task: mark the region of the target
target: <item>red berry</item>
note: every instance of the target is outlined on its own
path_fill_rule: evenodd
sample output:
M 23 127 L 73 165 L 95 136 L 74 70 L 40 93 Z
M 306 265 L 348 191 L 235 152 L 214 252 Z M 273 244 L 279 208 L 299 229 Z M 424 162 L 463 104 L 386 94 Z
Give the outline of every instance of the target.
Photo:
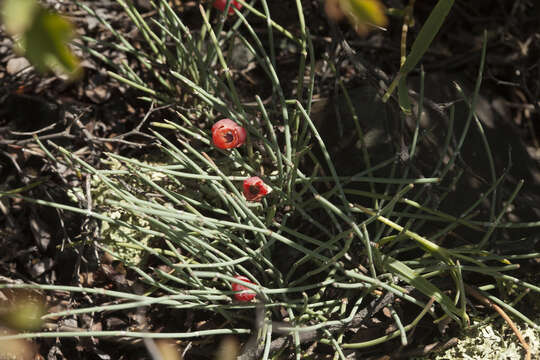
M 234 294 L 235 299 L 242 302 L 246 302 L 250 301 L 255 298 L 256 294 L 254 291 L 247 287 L 238 283 L 232 283 L 232 290 L 236 292 L 238 292 Z M 239 275 L 235 275 L 234 278 L 248 283 L 255 284 L 246 277 Z
M 247 134 L 246 130 L 230 119 L 222 119 L 215 123 L 212 127 L 212 136 L 213 142 L 215 146 L 221 149 L 228 149 L 238 147 L 244 144 Z
M 214 0 L 213 6 L 217 9 L 221 11 L 224 11 L 225 8 L 227 3 L 227 0 L 216 0 L 215 2 Z M 228 14 L 232 14 L 234 13 L 233 6 L 237 8 L 239 11 L 242 7 L 242 5 L 236 1 L 234 0 L 231 1 L 231 5 L 229 8 Z
M 244 180 L 243 185 L 243 192 L 246 200 L 255 202 L 260 200 L 273 190 L 265 184 L 259 177 L 255 176 Z

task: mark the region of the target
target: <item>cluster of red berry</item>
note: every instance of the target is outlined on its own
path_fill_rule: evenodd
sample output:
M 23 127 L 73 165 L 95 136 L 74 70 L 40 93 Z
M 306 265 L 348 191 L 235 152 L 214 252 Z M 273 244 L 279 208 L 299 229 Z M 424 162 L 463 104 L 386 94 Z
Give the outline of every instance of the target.
M 244 144 L 247 136 L 246 130 L 235 122 L 230 119 L 221 119 L 212 126 L 212 138 L 215 146 L 221 149 L 229 149 L 238 147 Z M 254 202 L 259 201 L 265 196 L 271 192 L 271 188 L 266 185 L 259 177 L 254 176 L 244 180 L 243 186 L 243 193 L 246 199 L 246 200 Z
M 212 127 L 212 139 L 215 146 L 221 149 L 230 149 L 242 146 L 245 142 L 247 135 L 246 130 L 231 119 L 226 118 L 216 122 Z M 258 176 L 253 176 L 243 181 L 243 193 L 247 201 L 259 201 L 272 191 Z M 246 302 L 250 301 L 255 298 L 256 293 L 247 287 L 238 283 L 232 283 L 232 290 L 236 292 L 234 296 L 237 301 Z M 236 275 L 235 278 L 242 281 L 253 284 L 246 276 Z
M 242 146 L 245 142 L 247 135 L 246 130 L 231 119 L 224 118 L 215 123 L 212 127 L 212 139 L 215 146 L 221 149 L 229 149 Z M 253 176 L 243 181 L 243 193 L 247 201 L 259 201 L 272 191 L 258 176 Z M 237 301 L 248 302 L 254 299 L 256 294 L 253 290 L 239 283 L 232 283 L 232 289 L 235 293 L 234 296 Z M 216 0 L 213 5 L 216 8 L 221 11 L 224 11 L 228 0 Z M 228 14 L 234 14 L 233 6 L 239 10 L 243 6 L 236 1 L 232 0 L 229 9 Z M 233 277 L 238 280 L 252 284 L 255 284 L 245 276 L 237 275 Z

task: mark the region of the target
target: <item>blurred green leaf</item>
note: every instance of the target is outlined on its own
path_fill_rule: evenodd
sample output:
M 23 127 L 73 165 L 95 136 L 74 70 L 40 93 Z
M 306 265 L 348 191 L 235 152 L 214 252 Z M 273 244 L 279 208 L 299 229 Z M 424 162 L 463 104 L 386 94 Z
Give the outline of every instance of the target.
M 30 27 L 36 12 L 39 8 L 39 6 L 35 0 L 4 0 L 1 11 L 2 15 L 2 21 L 7 32 L 13 35 L 22 33 Z
M 0 313 L 0 324 L 5 325 L 13 329 L 21 331 L 31 331 L 39 329 L 44 321 L 40 318 L 46 313 L 44 304 L 38 301 L 29 299 L 19 299 L 16 303 L 5 308 L 5 312 Z
M 326 0 L 325 5 L 325 10 L 329 18 L 338 21 L 342 19 L 346 16 L 353 25 L 358 33 L 365 35 L 368 31 L 370 26 L 385 26 L 388 21 L 385 12 L 385 6 L 378 0 Z
M 48 69 L 57 70 L 71 75 L 75 75 L 77 71 L 79 63 L 78 59 L 74 56 L 66 44 L 72 37 L 73 32 L 70 24 L 58 15 L 49 12 L 41 8 L 34 20 L 33 24 L 23 35 L 20 42 L 21 47 L 24 49 L 26 57 L 34 64 L 39 71 L 45 71 Z
M 12 35 L 16 36 L 18 49 L 40 72 L 52 71 L 66 74 L 73 78 L 77 78 L 82 74 L 77 57 L 71 52 L 67 44 L 74 36 L 72 25 L 60 16 L 43 8 L 33 0 L 5 0 L 2 9 L 3 20 L 7 31 Z
M 366 33 L 368 29 L 367 25 L 385 26 L 388 21 L 385 12 L 385 6 L 378 0 L 340 0 L 339 4 L 351 22 L 356 26 L 356 30 L 360 33 Z
M 239 346 L 238 340 L 235 337 L 229 336 L 222 340 L 217 352 L 216 356 L 216 360 L 232 360 L 236 359 L 238 354 Z
M 384 7 L 380 1 L 376 0 L 341 0 L 342 5 L 345 9 L 349 10 L 354 17 L 357 22 L 366 22 L 381 26 L 385 25 L 387 23 L 387 19 L 384 11 Z

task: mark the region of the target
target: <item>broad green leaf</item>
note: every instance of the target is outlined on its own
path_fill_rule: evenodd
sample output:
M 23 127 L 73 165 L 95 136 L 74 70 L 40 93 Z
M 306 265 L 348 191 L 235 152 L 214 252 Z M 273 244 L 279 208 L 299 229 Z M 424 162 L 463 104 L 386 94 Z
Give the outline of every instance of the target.
M 400 70 L 400 73 L 405 74 L 409 73 L 417 64 L 429 47 L 434 38 L 438 32 L 454 3 L 454 0 L 439 0 L 430 14 L 428 18 L 422 27 L 411 48 L 411 50 L 403 66 Z
M 399 104 L 402 111 L 407 115 L 411 115 L 412 113 L 411 104 L 408 92 L 408 89 L 405 77 L 402 77 L 399 82 L 398 89 L 398 94 Z
M 421 29 L 411 48 L 411 50 L 398 74 L 389 87 L 382 99 L 384 103 L 388 100 L 395 88 L 401 81 L 405 81 L 407 74 L 416 66 L 431 44 L 431 43 L 438 32 L 454 3 L 454 0 L 439 0 Z
M 400 261 L 392 257 L 386 255 L 382 255 L 384 269 L 395 274 L 402 280 L 408 283 L 428 297 L 433 297 L 440 304 L 447 314 L 455 319 L 461 317 L 462 313 L 448 296 L 443 293 L 443 291 L 421 276 L 412 269 Z

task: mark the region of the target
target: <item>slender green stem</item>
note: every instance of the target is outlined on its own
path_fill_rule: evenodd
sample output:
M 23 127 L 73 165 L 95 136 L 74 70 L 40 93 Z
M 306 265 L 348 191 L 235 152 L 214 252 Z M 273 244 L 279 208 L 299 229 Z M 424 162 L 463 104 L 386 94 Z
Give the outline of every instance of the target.
M 191 338 L 219 335 L 227 335 L 248 334 L 252 331 L 249 329 L 222 329 L 202 330 L 190 332 L 170 333 L 133 332 L 127 331 L 84 331 L 62 332 L 46 332 L 24 333 L 13 335 L 0 336 L 0 341 L 4 341 L 20 339 L 41 338 L 64 338 L 69 337 L 73 338 L 78 337 L 118 337 L 141 338 L 180 338 L 178 339 Z

